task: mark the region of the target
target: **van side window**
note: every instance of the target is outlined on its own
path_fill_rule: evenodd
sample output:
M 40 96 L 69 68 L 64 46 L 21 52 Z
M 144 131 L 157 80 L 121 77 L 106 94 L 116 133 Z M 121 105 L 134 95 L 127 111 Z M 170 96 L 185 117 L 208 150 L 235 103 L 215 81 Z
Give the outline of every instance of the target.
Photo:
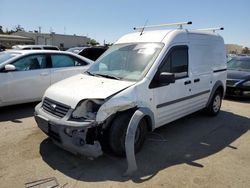
M 149 88 L 154 88 L 163 86 L 165 86 L 161 84 L 158 79 L 160 74 L 164 72 L 171 73 L 173 73 L 175 77 L 175 79 L 179 79 L 184 78 L 188 76 L 188 47 L 186 46 L 176 46 L 172 48 L 171 48 L 163 60 L 157 72 L 149 86 Z
M 174 47 L 167 56 L 165 60 L 164 60 L 161 68 L 160 69 L 160 73 L 163 72 L 168 72 L 173 73 L 175 74 L 175 78 L 177 79 L 185 77 L 189 76 L 188 75 L 188 47 L 186 46 L 176 46 L 178 47 Z

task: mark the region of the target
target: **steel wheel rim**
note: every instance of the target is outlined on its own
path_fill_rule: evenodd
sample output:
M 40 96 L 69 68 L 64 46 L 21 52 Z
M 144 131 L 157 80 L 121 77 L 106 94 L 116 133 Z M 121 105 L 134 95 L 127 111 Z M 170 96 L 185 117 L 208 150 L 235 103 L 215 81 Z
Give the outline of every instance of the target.
M 219 111 L 221 103 L 221 99 L 220 95 L 216 95 L 215 99 L 214 97 L 213 107 L 213 111 L 215 112 Z

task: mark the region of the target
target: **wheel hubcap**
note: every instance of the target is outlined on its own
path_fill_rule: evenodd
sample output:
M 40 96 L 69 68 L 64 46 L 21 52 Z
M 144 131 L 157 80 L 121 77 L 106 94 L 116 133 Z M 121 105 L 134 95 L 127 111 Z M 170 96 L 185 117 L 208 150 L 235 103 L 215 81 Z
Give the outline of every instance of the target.
M 213 103 L 213 111 L 215 112 L 219 111 L 221 104 L 221 99 L 220 95 L 216 95 L 216 96 Z

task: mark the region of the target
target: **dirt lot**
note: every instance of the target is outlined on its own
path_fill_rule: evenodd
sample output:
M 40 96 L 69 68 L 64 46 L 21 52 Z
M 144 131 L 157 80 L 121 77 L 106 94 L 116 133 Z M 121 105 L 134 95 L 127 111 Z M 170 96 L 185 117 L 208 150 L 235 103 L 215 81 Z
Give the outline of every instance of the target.
M 33 116 L 33 111 L 35 104 L 30 104 L 14 106 L 0 109 L 0 187 L 25 187 L 25 183 L 46 178 L 55 177 L 59 183 L 59 187 L 135 187 L 139 186 L 144 187 L 246 187 L 250 187 L 250 101 L 238 101 L 224 100 L 221 113 L 216 117 L 211 118 L 199 112 L 172 123 L 157 130 L 152 134 L 150 134 L 142 150 L 137 156 L 139 171 L 131 178 L 121 177 L 126 168 L 126 160 L 106 155 L 95 160 L 89 160 L 85 158 L 73 155 L 60 149 L 51 142 L 36 126 Z

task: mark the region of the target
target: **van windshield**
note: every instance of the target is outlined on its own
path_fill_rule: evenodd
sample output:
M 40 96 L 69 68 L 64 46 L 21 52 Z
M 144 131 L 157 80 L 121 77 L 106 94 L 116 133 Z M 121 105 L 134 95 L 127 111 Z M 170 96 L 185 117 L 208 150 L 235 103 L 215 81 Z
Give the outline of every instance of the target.
M 143 78 L 148 71 L 160 52 L 164 45 L 161 43 L 131 43 L 129 44 L 116 44 L 111 47 L 91 66 L 87 72 L 88 74 L 96 76 L 101 76 L 109 78 L 125 80 L 130 81 L 137 81 Z

